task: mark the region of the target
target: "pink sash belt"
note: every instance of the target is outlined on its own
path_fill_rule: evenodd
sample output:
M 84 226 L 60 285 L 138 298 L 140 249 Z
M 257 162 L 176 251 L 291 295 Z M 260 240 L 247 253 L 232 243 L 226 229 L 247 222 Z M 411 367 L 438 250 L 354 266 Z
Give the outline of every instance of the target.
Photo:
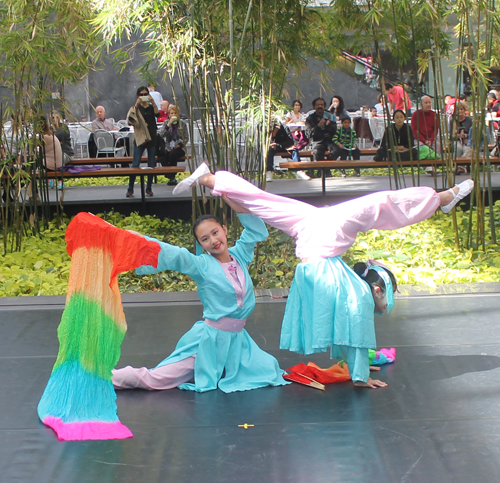
M 246 319 L 238 319 L 227 317 L 223 317 L 216 321 L 207 318 L 203 321 L 209 326 L 223 331 L 232 332 L 238 332 L 242 331 L 246 323 Z

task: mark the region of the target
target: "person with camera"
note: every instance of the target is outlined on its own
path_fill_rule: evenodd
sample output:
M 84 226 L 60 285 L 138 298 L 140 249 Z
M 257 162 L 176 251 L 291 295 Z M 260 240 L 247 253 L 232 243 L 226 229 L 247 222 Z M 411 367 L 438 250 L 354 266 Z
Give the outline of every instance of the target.
M 143 153 L 147 148 L 148 164 L 149 167 L 155 167 L 156 163 L 157 132 L 156 119 L 159 115 L 158 108 L 149 93 L 148 87 L 140 86 L 137 90 L 137 99 L 134 105 L 129 110 L 127 117 L 128 124 L 134 126 L 134 131 L 135 137 L 134 142 L 132 167 L 139 167 Z M 131 175 L 129 179 L 129 184 L 126 197 L 134 197 L 134 186 L 136 175 Z M 146 190 L 146 196 L 153 197 L 152 187 L 153 175 L 148 175 Z

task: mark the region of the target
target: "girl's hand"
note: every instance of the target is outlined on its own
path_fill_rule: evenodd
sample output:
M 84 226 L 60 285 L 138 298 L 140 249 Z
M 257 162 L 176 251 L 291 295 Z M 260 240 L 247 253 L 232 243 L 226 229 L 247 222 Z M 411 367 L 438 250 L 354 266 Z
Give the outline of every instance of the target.
M 384 382 L 379 380 L 376 380 L 369 378 L 367 382 L 365 383 L 361 381 L 356 381 L 355 380 L 354 385 L 358 387 L 370 388 L 385 387 L 388 385 Z
M 378 366 L 371 366 L 373 365 L 369 366 L 370 371 L 380 371 L 380 367 Z

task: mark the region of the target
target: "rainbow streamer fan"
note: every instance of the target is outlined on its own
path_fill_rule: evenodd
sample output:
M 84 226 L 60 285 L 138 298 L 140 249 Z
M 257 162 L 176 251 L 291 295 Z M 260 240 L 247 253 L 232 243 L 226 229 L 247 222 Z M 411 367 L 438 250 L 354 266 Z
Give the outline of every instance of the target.
M 116 396 L 111 380 L 111 371 L 119 361 L 121 344 L 127 328 L 122 306 L 117 277 L 119 273 L 145 265 L 157 266 L 159 245 L 142 237 L 117 228 L 90 213 L 79 213 L 68 226 L 66 233 L 67 250 L 72 259 L 66 305 L 58 329 L 59 353 L 46 388 L 38 406 L 38 414 L 43 423 L 53 428 L 60 440 L 99 440 L 128 438 L 133 436 L 130 430 L 120 422 L 117 415 Z

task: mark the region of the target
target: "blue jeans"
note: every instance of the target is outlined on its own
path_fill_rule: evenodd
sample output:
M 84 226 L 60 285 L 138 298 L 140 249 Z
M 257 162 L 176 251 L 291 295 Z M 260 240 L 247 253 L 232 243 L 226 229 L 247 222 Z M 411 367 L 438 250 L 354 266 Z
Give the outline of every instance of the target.
M 266 164 L 266 171 L 274 171 L 274 158 L 275 154 L 279 152 L 283 152 L 287 151 L 286 149 L 281 147 L 275 149 L 271 148 L 269 149 Z M 294 150 L 288 151 L 291 153 L 292 161 L 294 162 L 298 162 L 300 161 L 299 152 L 297 149 L 292 149 Z
M 148 155 L 148 167 L 156 167 L 156 149 L 157 149 L 155 145 L 147 146 L 137 146 L 134 142 L 132 167 L 136 168 L 140 166 L 141 158 L 146 148 L 147 149 Z M 128 189 L 133 191 L 135 181 L 136 179 L 136 175 L 131 175 L 129 178 L 129 184 Z M 148 175 L 147 181 L 147 185 L 146 189 L 151 191 L 154 175 Z

